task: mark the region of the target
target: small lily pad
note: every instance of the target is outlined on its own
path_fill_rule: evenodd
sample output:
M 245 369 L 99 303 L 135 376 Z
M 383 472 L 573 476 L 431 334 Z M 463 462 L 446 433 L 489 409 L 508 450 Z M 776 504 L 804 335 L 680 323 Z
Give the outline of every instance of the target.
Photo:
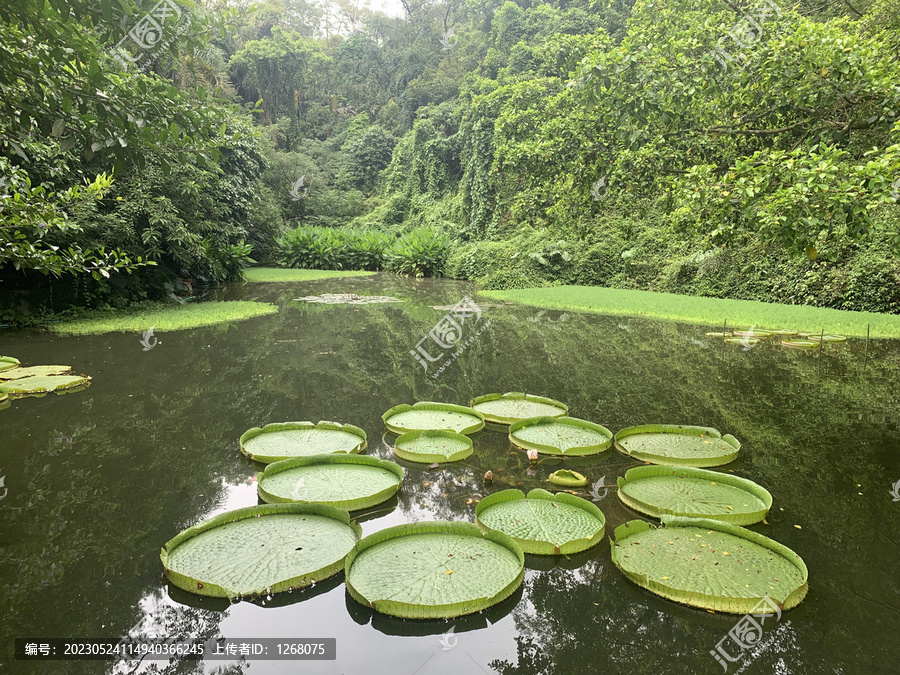
M 764 536 L 747 529 L 715 520 L 664 515 L 662 519 L 663 527 L 656 527 L 645 521 L 635 520 L 619 526 L 611 539 L 612 561 L 632 582 L 660 596 L 695 607 L 738 614 L 766 614 L 792 608 L 802 601 L 808 590 L 808 571 L 802 559 L 794 551 Z
M 620 430 L 615 436 L 615 445 L 618 450 L 639 460 L 657 464 L 702 467 L 719 466 L 730 462 L 737 458 L 741 443 L 735 438 L 727 433 L 724 437 L 715 428 L 683 425 L 639 425 Z
M 0 372 L 11 369 L 16 368 L 20 365 L 20 361 L 13 357 L 4 356 L 0 356 Z
M 777 329 L 773 330 L 769 329 L 765 329 L 767 333 L 768 331 L 771 335 L 781 337 L 793 337 L 798 335 L 798 332 L 793 330 L 787 329 Z
M 502 425 L 508 425 L 520 420 L 541 416 L 558 417 L 566 415 L 568 411 L 568 406 L 556 400 L 524 393 L 514 392 L 510 392 L 503 394 L 495 393 L 473 398 L 470 402 L 470 407 L 483 414 L 486 422 Z
M 802 350 L 810 350 L 819 348 L 819 343 L 811 340 L 784 340 L 780 343 L 786 348 Z
M 546 490 L 538 489 L 531 490 L 527 496 L 520 490 L 512 489 L 494 493 L 481 500 L 476 508 L 476 523 L 484 529 L 500 531 L 512 537 L 526 553 L 542 555 L 567 554 L 583 551 L 599 543 L 603 536 L 605 525 L 605 518 L 597 506 L 585 500 L 566 493 L 552 494 Z
M 540 453 L 545 454 L 574 456 L 598 454 L 609 448 L 612 443 L 613 435 L 608 429 L 592 422 L 570 417 L 535 417 L 513 423 L 509 428 L 509 439 L 512 444 L 523 449 L 535 450 Z
M 86 376 L 64 375 L 49 375 L 47 376 L 35 376 L 0 382 L 0 391 L 8 394 L 10 398 L 15 398 L 27 396 L 41 395 L 51 392 L 61 392 L 65 390 L 88 385 L 92 378 Z
M 765 330 L 757 329 L 749 329 L 747 330 L 734 330 L 732 335 L 739 337 L 754 337 L 760 339 L 764 339 L 772 336 L 773 333 Z
M 20 379 L 32 377 L 58 375 L 65 373 L 71 370 L 71 366 L 59 365 L 42 365 L 44 366 L 16 367 L 11 369 L 0 371 L 0 380 L 11 380 Z
M 240 439 L 241 452 L 251 459 L 263 463 L 269 463 L 296 457 L 335 453 L 359 453 L 367 446 L 366 432 L 354 425 L 323 421 L 316 424 L 308 421 L 297 422 L 271 423 L 262 428 L 254 427 L 243 434 Z
M 656 518 L 666 515 L 709 518 L 736 525 L 749 525 L 764 519 L 772 505 L 772 497 L 769 492 L 754 482 L 737 476 L 690 467 L 642 466 L 629 469 L 624 476 L 618 478 L 618 497 L 630 508 Z
M 822 342 L 830 344 L 833 343 L 843 343 L 848 339 L 844 336 L 838 335 L 832 335 L 826 334 L 824 335 L 818 334 L 814 335 L 809 335 L 807 339 L 811 341 L 818 342 Z
M 588 485 L 588 480 L 584 475 L 574 471 L 566 469 L 563 469 L 552 472 L 548 478 L 551 483 L 567 487 L 582 487 Z
M 348 512 L 320 504 L 269 504 L 239 509 L 221 514 L 185 530 L 165 544 L 160 556 L 167 577 L 175 586 L 205 596 L 234 598 L 276 593 L 302 587 L 332 576 L 343 568 L 344 558 L 358 541 L 361 534 L 360 526 L 351 522 Z
M 719 338 L 723 338 L 732 337 L 734 333 L 728 332 L 707 332 L 705 335 L 708 337 Z
M 354 600 L 381 613 L 411 619 L 451 618 L 480 611 L 498 603 L 512 595 L 521 584 L 524 576 L 524 554 L 515 540 L 500 532 L 483 532 L 474 524 L 462 522 L 427 521 L 386 528 L 362 539 L 347 556 L 345 564 L 345 579 L 348 592 Z
M 258 474 L 257 490 L 260 498 L 267 503 L 320 503 L 350 511 L 368 508 L 386 501 L 398 491 L 404 475 L 403 469 L 395 463 L 369 456 L 353 454 L 328 454 L 293 458 L 269 464 L 264 471 Z
M 409 461 L 426 464 L 457 461 L 467 458 L 473 454 L 473 443 L 469 437 L 451 431 L 441 430 L 429 430 L 425 431 L 413 431 L 402 434 L 397 438 L 394 448 L 394 452 L 398 457 Z
M 392 407 L 382 417 L 387 429 L 393 433 L 402 434 L 409 431 L 436 430 L 447 430 L 462 434 L 472 434 L 483 429 L 485 422 L 484 416 L 479 412 L 467 407 L 450 404 L 431 402 L 419 402 L 411 406 L 404 404 Z

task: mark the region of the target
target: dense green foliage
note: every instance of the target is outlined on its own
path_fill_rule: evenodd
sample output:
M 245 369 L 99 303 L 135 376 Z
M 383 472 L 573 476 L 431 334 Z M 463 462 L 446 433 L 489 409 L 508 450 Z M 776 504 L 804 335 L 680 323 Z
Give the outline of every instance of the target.
M 114 58 L 114 46 L 147 11 L 128 0 L 45 2 L 25 0 L 0 11 L 3 101 L 0 116 L 0 289 L 50 289 L 51 308 L 163 297 L 239 277 L 249 258 L 296 267 L 388 270 L 415 275 L 444 274 L 498 289 L 576 283 L 897 313 L 900 309 L 900 57 L 900 9 L 895 0 L 876 0 L 867 6 L 671 0 L 440 1 L 404 4 L 406 16 L 395 19 L 344 1 L 323 7 L 300 0 L 178 2 L 180 18 L 164 22 L 161 45 L 130 53 L 147 57 L 139 69 Z

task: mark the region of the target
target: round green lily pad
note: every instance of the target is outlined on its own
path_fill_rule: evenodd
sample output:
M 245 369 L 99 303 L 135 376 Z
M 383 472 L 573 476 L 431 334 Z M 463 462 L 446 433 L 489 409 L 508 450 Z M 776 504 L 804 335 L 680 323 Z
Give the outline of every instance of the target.
M 526 553 L 545 555 L 577 553 L 592 547 L 602 539 L 605 526 L 605 518 L 597 506 L 585 500 L 566 493 L 552 494 L 546 490 L 538 489 L 531 490 L 527 496 L 520 490 L 512 489 L 494 493 L 481 500 L 476 507 L 476 523 L 483 528 L 500 531 L 512 537 Z
M 808 350 L 816 349 L 819 347 L 819 343 L 811 340 L 784 340 L 780 343 L 785 347 L 793 349 Z
M 240 439 L 240 451 L 252 460 L 264 463 L 276 462 L 287 458 L 336 453 L 359 453 L 367 446 L 367 437 L 365 431 L 353 425 L 322 421 L 316 424 L 308 421 L 297 422 L 271 423 L 262 428 L 254 427 L 244 433 Z
M 790 337 L 797 336 L 798 332 L 793 330 L 787 329 L 777 329 L 773 330 L 769 329 L 766 329 L 766 333 L 767 332 L 774 336 L 783 337 Z
M 0 392 L 5 392 L 11 398 L 44 394 L 83 386 L 89 384 L 91 378 L 86 376 L 64 375 L 47 375 L 43 376 L 34 376 L 0 382 Z
M 395 463 L 369 456 L 353 454 L 329 454 L 293 458 L 269 464 L 264 471 L 258 474 L 257 490 L 260 498 L 267 503 L 320 503 L 350 511 L 368 508 L 386 501 L 398 491 L 404 475 L 403 469 Z
M 404 404 L 392 407 L 382 417 L 387 429 L 394 433 L 401 434 L 409 431 L 432 430 L 447 430 L 462 434 L 471 434 L 483 429 L 485 421 L 484 416 L 471 408 L 450 404 L 430 402 L 419 402 L 411 406 Z
M 514 540 L 500 532 L 483 532 L 474 524 L 461 522 L 427 521 L 386 528 L 362 539 L 347 556 L 345 566 L 347 590 L 353 599 L 384 614 L 414 619 L 447 618 L 478 612 L 507 598 L 520 586 L 524 575 L 524 556 L 522 550 Z
M 345 557 L 358 541 L 361 533 L 360 526 L 351 522 L 348 512 L 320 504 L 269 504 L 239 509 L 221 514 L 185 530 L 165 544 L 160 556 L 167 578 L 177 587 L 205 596 L 234 598 L 276 593 L 305 586 L 333 575 L 342 569 Z
M 765 330 L 757 329 L 750 329 L 746 330 L 734 330 L 733 333 L 734 336 L 743 337 L 753 337 L 761 339 L 764 339 L 772 336 L 773 333 Z
M 533 450 L 543 454 L 575 456 L 597 454 L 609 448 L 612 443 L 613 435 L 608 429 L 592 422 L 570 417 L 535 417 L 513 423 L 509 428 L 509 438 L 512 444 L 521 448 Z
M 563 469 L 552 472 L 547 479 L 552 483 L 567 487 L 582 487 L 588 485 L 588 480 L 584 475 L 574 471 L 566 469 Z
M 815 335 L 809 335 L 808 340 L 816 342 L 833 343 L 843 343 L 848 339 L 844 336 L 824 334 L 826 335 L 817 334 Z
M 696 468 L 663 466 L 641 466 L 628 470 L 623 477 L 618 478 L 618 497 L 630 508 L 656 518 L 666 515 L 709 518 L 736 525 L 749 525 L 764 519 L 772 505 L 772 496 L 767 490 L 752 481 L 736 476 Z
M 59 365 L 45 365 L 43 366 L 17 367 L 0 371 L 0 380 L 13 380 L 31 377 L 57 375 L 65 373 L 71 370 L 71 366 Z
M 426 431 L 413 431 L 402 434 L 396 440 L 394 451 L 397 456 L 408 461 L 430 464 L 437 462 L 450 462 L 465 459 L 473 454 L 473 444 L 471 439 L 464 435 L 444 430 L 430 430 Z
M 567 414 L 569 408 L 566 404 L 547 398 L 519 392 L 509 392 L 504 394 L 495 393 L 473 398 L 470 402 L 470 407 L 483 414 L 486 422 L 502 425 L 508 425 L 520 420 L 541 416 L 560 417 Z
M 734 333 L 728 332 L 708 332 L 705 334 L 707 337 L 722 338 L 732 337 Z
M 682 425 L 639 425 L 620 430 L 615 436 L 615 445 L 618 450 L 639 460 L 657 464 L 702 467 L 718 466 L 726 464 L 737 458 L 741 443 L 731 435 L 722 436 L 718 430 L 706 427 Z
M 662 521 L 665 527 L 656 527 L 645 521 L 635 520 L 619 526 L 611 539 L 612 562 L 634 583 L 660 596 L 691 606 L 736 614 L 769 613 L 792 608 L 802 601 L 808 590 L 808 570 L 799 555 L 781 544 L 745 528 L 713 520 L 663 515 Z M 766 607 L 766 598 L 775 605 Z
M 0 372 L 11 369 L 16 368 L 20 365 L 20 361 L 13 357 L 4 356 L 0 356 Z

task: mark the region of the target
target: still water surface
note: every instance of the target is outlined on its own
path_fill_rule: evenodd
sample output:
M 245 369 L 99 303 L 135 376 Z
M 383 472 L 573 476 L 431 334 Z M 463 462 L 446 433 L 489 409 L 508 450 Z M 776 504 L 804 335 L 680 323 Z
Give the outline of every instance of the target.
M 220 293 L 223 298 L 276 302 L 280 313 L 229 325 L 161 334 L 154 349 L 143 351 L 139 333 L 60 338 L 47 333 L 0 334 L 0 351 L 27 364 L 64 363 L 94 378 L 86 391 L 18 400 L 0 414 L 0 471 L 6 491 L 0 505 L 0 673 L 271 673 L 432 675 L 440 673 L 723 673 L 710 653 L 740 617 L 695 610 L 663 600 L 631 584 L 610 563 L 608 539 L 584 555 L 527 558 L 525 583 L 513 597 L 484 613 L 443 622 L 409 622 L 374 614 L 348 597 L 341 575 L 306 590 L 233 605 L 184 593 L 166 584 L 158 557 L 161 545 L 184 528 L 225 510 L 256 504 L 255 466 L 238 452 L 238 437 L 249 427 L 285 420 L 333 420 L 357 424 L 369 434 L 369 454 L 394 460 L 380 415 L 393 405 L 427 399 L 465 404 L 475 395 L 522 390 L 567 402 L 571 413 L 614 430 L 645 422 L 711 425 L 743 442 L 742 457 L 724 469 L 759 482 L 775 496 L 768 523 L 752 527 L 801 554 L 810 569 L 809 597 L 763 634 L 766 647 L 729 666 L 728 673 L 897 673 L 900 623 L 900 504 L 890 493 L 900 476 L 900 343 L 883 341 L 827 347 L 821 359 L 764 342 L 749 351 L 707 339 L 704 328 L 668 322 L 551 311 L 479 301 L 471 285 L 380 276 L 291 284 L 238 284 Z M 337 660 L 130 664 L 126 669 L 98 661 L 14 662 L 14 637 L 120 637 L 127 635 L 337 638 Z M 548 487 L 547 476 L 563 463 L 550 458 L 533 465 L 498 432 L 487 430 L 476 436 L 474 456 L 436 471 L 402 462 L 408 473 L 398 497 L 362 515 L 363 534 L 413 520 L 474 520 L 475 500 L 496 489 Z M 409 353 L 438 321 L 467 293 L 482 307 L 482 318 L 465 324 L 463 340 L 476 337 L 436 379 Z M 609 486 L 635 463 L 615 451 L 566 464 Z M 323 293 L 396 296 L 404 303 L 365 305 L 313 305 L 293 299 Z M 596 502 L 607 517 L 607 532 L 639 515 L 621 505 L 612 487 Z M 486 486 L 482 475 L 490 468 L 496 479 Z M 452 626 L 454 639 L 440 638 Z

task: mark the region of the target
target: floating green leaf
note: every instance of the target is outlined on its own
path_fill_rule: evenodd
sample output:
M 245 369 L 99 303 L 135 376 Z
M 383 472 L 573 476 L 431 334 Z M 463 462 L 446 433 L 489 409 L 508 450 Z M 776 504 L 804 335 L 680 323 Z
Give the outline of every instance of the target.
M 832 335 L 810 334 L 807 339 L 815 342 L 834 343 L 843 343 L 848 339 L 844 336 L 836 335 Z
M 320 503 L 350 511 L 368 508 L 383 502 L 398 492 L 404 473 L 403 469 L 395 463 L 368 456 L 353 454 L 330 454 L 293 458 L 269 464 L 264 471 L 258 474 L 258 492 L 261 499 L 268 503 L 300 502 L 305 503 Z
M 766 329 L 766 333 L 767 332 L 774 336 L 785 337 L 790 337 L 797 336 L 798 332 L 793 330 L 787 329 L 778 329 L 774 330 Z
M 348 555 L 345 562 L 346 584 L 349 594 L 358 602 L 385 614 L 407 618 L 448 618 L 480 611 L 509 597 L 521 584 L 524 573 L 524 554 L 514 540 L 499 532 L 490 531 L 485 533 L 471 523 L 436 521 L 406 524 L 381 530 L 361 540 Z
M 658 595 L 687 605 L 736 614 L 769 613 L 794 607 L 806 596 L 808 573 L 805 564 L 795 552 L 775 541 L 744 528 L 714 520 L 663 515 L 662 521 L 665 527 L 656 527 L 644 521 L 637 520 L 626 523 L 617 528 L 611 541 L 612 561 L 634 583 Z M 765 608 L 765 598 L 771 599 L 777 606 Z
M 36 376 L 0 382 L 0 391 L 8 394 L 10 398 L 44 394 L 55 391 L 60 392 L 64 390 L 88 385 L 92 378 L 85 376 L 77 376 L 51 375 L 49 376 Z
M 603 536 L 605 524 L 605 518 L 597 506 L 585 500 L 566 493 L 553 494 L 541 489 L 531 490 L 527 496 L 520 490 L 511 489 L 494 493 L 481 500 L 476 508 L 476 523 L 483 528 L 500 531 L 512 537 L 526 553 L 543 555 L 568 554 L 583 551 L 599 543 Z
M 467 436 L 450 431 L 442 430 L 428 430 L 407 432 L 399 436 L 395 444 L 394 451 L 397 456 L 408 461 L 430 464 L 437 462 L 450 462 L 465 459 L 473 454 L 473 443 Z
M 164 545 L 160 556 L 167 578 L 178 587 L 204 596 L 233 598 L 276 593 L 305 586 L 333 575 L 343 567 L 344 558 L 358 541 L 361 533 L 360 526 L 351 522 L 348 512 L 320 504 L 269 504 L 234 510 L 221 514 L 183 531 Z
M 659 464 L 700 467 L 719 466 L 730 462 L 737 458 L 741 443 L 731 435 L 722 436 L 718 430 L 706 427 L 682 425 L 639 425 L 620 430 L 615 436 L 615 446 L 622 452 L 639 460 Z
M 0 356 L 0 372 L 18 367 L 20 365 L 20 361 L 13 357 L 4 356 Z
M 4 409 L 10 406 L 9 398 L 6 393 L 0 392 L 0 410 Z
M 746 346 L 754 346 L 760 342 L 760 339 L 752 337 L 745 337 L 747 336 L 739 338 L 725 338 L 724 342 L 731 344 L 738 344 Z
M 707 332 L 706 335 L 707 337 L 722 338 L 732 337 L 734 333 L 728 332 Z
M 543 454 L 575 456 L 597 454 L 609 448 L 612 443 L 613 435 L 608 429 L 592 422 L 570 417 L 535 417 L 513 423 L 509 428 L 509 438 L 512 444 L 521 448 L 535 450 Z
M 582 487 L 588 485 L 588 480 L 584 475 L 574 471 L 566 469 L 563 469 L 552 472 L 547 479 L 552 483 L 563 486 L 570 487 Z
M 780 343 L 785 347 L 793 349 L 808 350 L 816 349 L 819 347 L 819 343 L 811 340 L 784 340 Z
M 58 375 L 67 372 L 71 370 L 71 366 L 59 365 L 46 365 L 44 366 L 16 367 L 9 369 L 0 371 L 0 380 L 11 380 L 20 379 L 32 377 Z
M 757 329 L 750 329 L 746 330 L 734 330 L 733 333 L 734 336 L 743 337 L 754 337 L 760 339 L 765 339 L 772 336 L 774 334 L 769 331 Z
M 322 421 L 316 424 L 308 421 L 298 422 L 271 423 L 262 428 L 254 427 L 244 433 L 240 439 L 240 447 L 242 452 L 255 461 L 266 463 L 276 462 L 287 458 L 335 453 L 359 453 L 368 445 L 365 431 L 353 425 Z
M 624 476 L 618 478 L 618 496 L 628 507 L 656 518 L 666 515 L 709 518 L 736 525 L 749 525 L 763 520 L 771 507 L 773 498 L 768 491 L 752 481 L 736 476 L 691 467 L 642 466 L 629 469 Z
M 463 434 L 471 434 L 484 429 L 484 416 L 471 408 L 450 404 L 431 402 L 419 402 L 411 406 L 404 404 L 392 407 L 382 417 L 386 427 L 390 431 L 399 434 L 409 431 L 426 430 L 448 430 Z
M 508 425 L 520 420 L 542 416 L 559 417 L 567 414 L 569 408 L 566 404 L 547 398 L 519 392 L 509 392 L 504 394 L 495 393 L 473 398 L 470 402 L 470 407 L 483 414 L 486 422 L 502 425 Z

